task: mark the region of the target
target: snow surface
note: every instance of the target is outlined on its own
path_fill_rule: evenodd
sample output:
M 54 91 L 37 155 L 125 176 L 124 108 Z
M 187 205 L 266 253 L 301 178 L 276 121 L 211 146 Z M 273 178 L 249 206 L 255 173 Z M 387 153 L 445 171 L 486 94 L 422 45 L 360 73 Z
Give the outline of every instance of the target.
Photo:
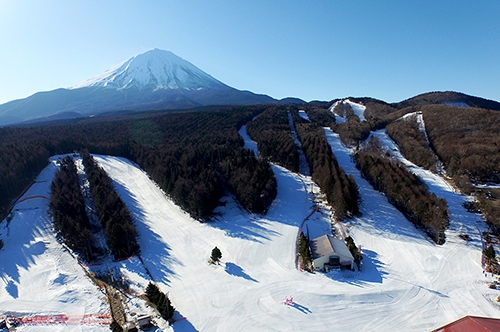
M 348 99 L 343 102 L 349 104 L 352 108 L 354 113 L 359 117 L 360 122 L 366 121 L 366 119 L 364 116 L 364 112 L 366 109 L 366 107 L 364 105 L 350 101 L 349 99 Z
M 0 224 L 0 232 L 5 246 L 0 252 L 0 316 L 7 314 L 15 316 L 66 315 L 77 320 L 83 320 L 84 315 L 95 314 L 110 314 L 109 307 L 105 301 L 105 296 L 86 276 L 84 271 L 77 262 L 57 241 L 54 234 L 53 225 L 48 215 L 48 199 L 50 195 L 50 185 L 56 170 L 56 158 L 53 158 L 48 166 L 43 170 L 34 183 L 13 208 L 12 218 L 7 228 L 7 219 Z M 109 331 L 109 325 L 78 325 L 23 326 L 19 331 Z
M 348 104 L 350 105 L 355 115 L 359 117 L 360 122 L 366 121 L 366 117 L 365 119 L 364 114 L 366 108 L 364 105 L 350 101 L 351 100 L 347 99 L 345 100 L 340 100 L 336 102 L 330 107 L 329 111 L 333 113 L 335 115 L 337 124 L 338 123 L 342 123 L 347 121 L 347 117 L 346 117 L 345 111 L 344 114 L 338 114 L 334 113 L 334 109 L 339 103 Z
M 131 87 L 135 87 L 141 89 L 147 88 L 160 89 L 200 89 L 208 87 L 224 87 L 225 85 L 189 62 L 177 56 L 171 52 L 157 49 L 153 49 L 145 53 L 136 56 L 82 83 L 71 88 L 76 89 L 86 87 L 103 87 L 117 89 L 126 89 Z
M 308 116 L 307 112 L 303 110 L 299 110 L 298 115 L 299 113 L 299 116 L 305 120 L 309 121 L 309 122 L 311 121 Z
M 345 222 L 344 227 L 363 251 L 362 271 L 336 271 L 330 274 L 301 272 L 296 266 L 296 240 L 300 229 L 307 231 L 312 238 L 331 232 L 329 208 L 321 202 L 319 211 L 310 215 L 314 208 L 312 191 L 317 191 L 308 177 L 292 173 L 278 166 L 273 166 L 278 184 L 278 195 L 266 216 L 249 214 L 240 210 L 230 197 L 226 198 L 226 205 L 219 208 L 220 216 L 216 221 L 203 224 L 194 220 L 169 200 L 147 174 L 130 161 L 119 157 L 95 156 L 98 161 L 113 179 L 118 192 L 132 212 L 140 235 L 139 241 L 145 266 L 162 290 L 168 294 L 177 310 L 173 327 L 162 326 L 160 330 L 196 331 L 324 331 L 328 330 L 357 331 L 429 331 L 466 315 L 474 315 L 500 318 L 500 311 L 496 299 L 500 291 L 487 288 L 493 278 L 482 273 L 480 230 L 487 228 L 479 215 L 468 213 L 461 205 L 467 197 L 456 193 L 435 175 L 412 166 L 436 194 L 447 199 L 451 212 L 451 227 L 446 233 L 446 244 L 437 246 L 408 221 L 360 176 L 352 161 L 350 150 L 343 146 L 337 135 L 325 128 L 328 140 L 341 166 L 356 179 L 362 197 L 361 216 Z M 102 300 L 102 294 L 86 279 L 76 261 L 56 243 L 47 215 L 47 200 L 30 199 L 17 204 L 16 208 L 39 209 L 16 212 L 7 230 L 4 222 L 0 231 L 6 245 L 0 253 L 2 277 L 0 284 L 0 314 L 10 311 L 36 313 L 55 312 L 69 314 L 104 312 L 108 310 Z M 136 266 L 134 258 L 121 265 L 137 288 L 145 287 L 149 278 L 143 267 Z M 39 181 L 24 196 L 46 195 L 56 167 L 53 162 L 40 174 Z M 220 265 L 209 265 L 210 251 L 216 246 L 223 252 Z M 58 330 L 88 330 L 88 326 L 68 326 Z M 473 241 L 465 242 L 456 236 L 466 231 Z M 291 305 L 284 305 L 282 301 L 291 296 L 295 299 Z M 20 331 L 41 330 L 23 326 Z M 377 132 L 384 142 L 390 144 L 381 132 Z
M 465 102 L 455 102 L 457 101 L 453 102 L 449 101 L 450 102 L 444 102 L 444 104 L 448 106 L 465 107 L 470 107 L 470 105 Z

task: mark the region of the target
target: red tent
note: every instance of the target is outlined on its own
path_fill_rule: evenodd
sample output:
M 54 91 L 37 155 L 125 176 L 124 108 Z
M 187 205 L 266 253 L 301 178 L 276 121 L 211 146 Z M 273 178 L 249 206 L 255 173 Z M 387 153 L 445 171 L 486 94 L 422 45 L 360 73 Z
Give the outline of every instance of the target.
M 489 318 L 485 317 L 470 316 L 466 316 L 462 318 L 432 331 L 435 332 L 487 332 L 492 331 L 490 332 L 500 331 L 500 319 Z

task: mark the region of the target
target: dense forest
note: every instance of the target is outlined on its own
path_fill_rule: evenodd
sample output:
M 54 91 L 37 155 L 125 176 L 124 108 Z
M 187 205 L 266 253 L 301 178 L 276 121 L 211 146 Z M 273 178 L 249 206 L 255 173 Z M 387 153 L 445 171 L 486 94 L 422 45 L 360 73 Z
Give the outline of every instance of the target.
M 238 132 L 239 128 L 263 109 L 249 107 L 230 111 L 215 111 L 208 113 L 195 113 L 177 114 L 156 118 L 154 122 L 135 132 L 135 138 L 130 147 L 130 158 L 138 163 L 162 188 L 172 199 L 195 218 L 201 221 L 208 221 L 212 216 L 213 210 L 220 204 L 219 200 L 227 191 L 235 196 L 244 209 L 257 213 L 264 213 L 277 195 L 276 180 L 268 162 L 256 158 L 253 153 L 243 147 L 244 143 Z M 151 127 L 157 128 L 158 135 L 151 135 Z
M 410 160 L 417 165 L 423 167 L 437 173 L 436 165 L 437 159 L 430 147 L 423 132 L 419 128 L 417 117 L 420 114 L 414 113 L 413 114 L 403 119 L 403 118 L 393 122 L 386 127 L 387 134 L 396 142 L 402 153 L 408 160 Z
M 440 105 L 429 105 L 421 108 L 425 121 L 426 127 L 430 142 L 449 173 L 453 176 L 466 175 L 474 182 L 491 182 L 500 183 L 500 111 Z
M 55 176 L 51 185 L 50 212 L 52 216 L 56 230 L 60 235 L 67 246 L 80 255 L 84 261 L 89 262 L 93 260 L 96 250 L 94 246 L 94 238 L 91 230 L 89 219 L 86 212 L 84 200 L 80 186 L 79 179 L 73 158 L 68 156 L 59 161 L 60 166 Z
M 430 193 L 426 185 L 395 158 L 390 158 L 382 148 L 380 143 L 374 136 L 367 141 L 355 155 L 356 163 L 362 174 L 373 187 L 386 195 L 390 203 L 392 204 L 406 216 L 409 221 L 422 228 L 427 232 L 436 243 L 440 244 L 444 243 L 444 231 L 448 225 L 448 209 L 446 200 L 437 198 L 434 193 Z
M 104 170 L 100 167 L 87 150 L 83 150 L 81 154 L 85 171 L 90 184 L 91 195 L 105 235 L 107 244 L 115 259 L 122 259 L 139 253 L 140 249 L 137 240 L 138 233 L 135 228 L 130 212 L 122 200 L 118 195 L 114 187 L 111 179 Z
M 252 139 L 257 142 L 259 148 L 259 152 L 262 157 L 268 160 L 284 167 L 294 172 L 298 172 L 299 168 L 299 156 L 291 134 L 286 107 L 282 106 L 273 106 L 268 108 L 258 116 L 247 124 L 247 130 Z
M 259 160 L 249 151 L 243 148 L 243 141 L 237 131 L 245 123 L 264 110 L 265 106 L 251 106 L 233 109 L 205 112 L 191 112 L 168 114 L 145 114 L 137 118 L 110 118 L 81 120 L 71 123 L 23 128 L 0 128 L 0 156 L 3 162 L 0 166 L 0 212 L 2 217 L 6 216 L 10 205 L 31 183 L 48 162 L 48 158 L 53 155 L 68 153 L 86 148 L 92 153 L 126 157 L 138 163 L 162 188 L 173 200 L 194 217 L 202 221 L 208 221 L 213 215 L 213 209 L 220 204 L 219 199 L 227 192 L 232 193 L 244 208 L 253 212 L 265 212 L 276 196 L 276 180 L 268 162 Z
M 313 180 L 321 189 L 325 193 L 327 200 L 333 207 L 337 218 L 340 218 L 359 213 L 359 194 L 357 185 L 354 179 L 350 174 L 349 177 L 339 165 L 326 139 L 323 127 L 315 123 L 298 122 L 295 126 L 301 142 L 303 150 L 311 170 L 311 175 Z

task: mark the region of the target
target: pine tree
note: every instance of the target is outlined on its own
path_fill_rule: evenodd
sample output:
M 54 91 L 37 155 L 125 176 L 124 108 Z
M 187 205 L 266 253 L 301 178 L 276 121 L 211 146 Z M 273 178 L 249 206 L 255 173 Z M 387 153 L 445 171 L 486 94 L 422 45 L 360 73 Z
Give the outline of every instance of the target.
M 212 250 L 211 257 L 211 262 L 214 263 L 218 263 L 220 260 L 222 256 L 221 250 L 217 248 L 217 246 Z

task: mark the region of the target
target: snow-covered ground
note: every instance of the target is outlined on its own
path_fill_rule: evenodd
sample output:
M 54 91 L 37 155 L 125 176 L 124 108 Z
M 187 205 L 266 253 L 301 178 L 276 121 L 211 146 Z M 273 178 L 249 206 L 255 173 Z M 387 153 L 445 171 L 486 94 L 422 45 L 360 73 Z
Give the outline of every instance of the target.
M 243 213 L 229 196 L 226 206 L 218 208 L 221 215 L 215 222 L 202 224 L 194 220 L 169 200 L 141 169 L 127 159 L 96 155 L 97 160 L 114 180 L 117 190 L 132 212 L 140 235 L 139 240 L 145 265 L 162 290 L 168 294 L 177 310 L 175 324 L 162 330 L 195 331 L 324 331 L 328 330 L 357 331 L 428 331 L 468 314 L 500 318 L 500 308 L 495 301 L 500 291 L 487 288 L 487 282 L 493 280 L 482 273 L 479 229 L 485 227 L 478 215 L 471 214 L 459 207 L 465 198 L 424 171 L 425 182 L 436 181 L 431 189 L 448 200 L 452 214 L 451 229 L 446 233 L 448 241 L 442 246 L 436 245 L 410 223 L 360 176 L 351 159 L 350 152 L 330 130 L 324 129 L 330 144 L 341 166 L 356 178 L 362 198 L 361 215 L 345 223 L 345 227 L 358 245 L 362 245 L 364 259 L 362 271 L 326 274 L 301 272 L 296 267 L 295 244 L 300 227 L 306 228 L 314 236 L 330 231 L 328 210 L 324 207 L 303 222 L 313 209 L 310 178 L 295 174 L 277 166 L 272 166 L 278 181 L 278 195 L 266 216 Z M 11 311 L 34 314 L 57 313 L 72 315 L 108 312 L 101 292 L 86 278 L 78 264 L 55 241 L 47 214 L 47 199 L 30 199 L 20 203 L 15 207 L 31 209 L 15 213 L 7 231 L 4 222 L 0 231 L 6 247 L 0 252 L 2 279 L 0 283 L 0 314 Z M 56 166 L 52 162 L 41 174 L 37 183 L 24 196 L 46 196 Z M 149 276 L 131 260 L 120 266 L 138 289 L 146 286 Z M 216 246 L 222 251 L 221 265 L 209 265 L 210 251 Z M 68 325 L 55 328 L 61 330 L 95 330 L 100 326 Z M 473 240 L 466 242 L 455 236 L 465 228 Z M 284 305 L 283 301 L 291 295 L 294 300 L 293 305 Z M 24 326 L 19 331 L 37 330 Z
M 335 117 L 337 123 L 343 123 L 347 121 L 347 117 L 344 110 L 343 114 L 338 114 L 334 112 L 334 109 L 339 103 L 348 104 L 350 105 L 354 113 L 354 114 L 358 116 L 360 122 L 366 121 L 364 114 L 366 108 L 363 104 L 356 103 L 348 99 L 344 100 L 340 100 L 336 102 L 330 107 L 329 111 L 333 113 Z
M 67 315 L 72 324 L 60 324 L 24 326 L 18 331 L 109 331 L 109 325 L 89 324 L 89 321 L 110 322 L 110 311 L 105 299 L 105 295 L 90 280 L 74 258 L 56 241 L 52 223 L 48 215 L 48 200 L 50 196 L 50 185 L 56 170 L 56 158 L 53 158 L 48 166 L 41 172 L 36 181 L 14 206 L 10 224 L 5 219 L 0 225 L 0 232 L 5 246 L 0 252 L 0 316 L 5 315 L 20 317 L 36 317 L 47 320 L 59 315 Z M 59 317 L 58 322 L 62 322 L 66 319 Z M 108 316 L 102 320 L 99 315 Z
M 307 112 L 303 110 L 299 110 L 298 115 L 299 113 L 299 116 L 305 120 L 309 121 L 309 122 L 311 121 L 308 116 Z
M 344 104 L 349 104 L 351 107 L 354 113 L 359 117 L 359 121 L 361 122 L 366 121 L 366 119 L 364 115 L 366 108 L 364 105 L 350 101 L 349 99 L 348 99 L 344 101 Z

